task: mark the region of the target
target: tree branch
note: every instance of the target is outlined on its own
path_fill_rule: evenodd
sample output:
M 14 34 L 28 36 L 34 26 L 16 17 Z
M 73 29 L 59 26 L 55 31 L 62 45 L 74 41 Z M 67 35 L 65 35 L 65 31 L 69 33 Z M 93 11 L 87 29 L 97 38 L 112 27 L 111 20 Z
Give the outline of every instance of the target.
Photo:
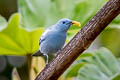
M 89 47 L 89 46 L 94 40 L 112 20 L 120 13 L 120 0 L 109 0 L 109 2 L 105 4 L 105 6 L 101 9 L 100 10 L 85 26 L 85 27 L 82 28 L 73 38 L 63 49 L 57 52 L 57 56 L 53 59 L 53 61 L 48 64 L 44 69 L 36 78 L 35 80 L 57 80 L 60 75 L 67 69 L 80 54 Z

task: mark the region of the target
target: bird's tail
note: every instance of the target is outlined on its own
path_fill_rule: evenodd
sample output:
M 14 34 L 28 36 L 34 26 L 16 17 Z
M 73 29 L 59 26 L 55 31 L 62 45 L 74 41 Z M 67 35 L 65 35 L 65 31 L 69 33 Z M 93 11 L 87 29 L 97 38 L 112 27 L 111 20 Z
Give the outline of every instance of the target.
M 39 49 L 35 54 L 31 55 L 33 56 L 37 56 L 35 57 L 39 56 L 43 56 L 43 55 L 40 51 Z

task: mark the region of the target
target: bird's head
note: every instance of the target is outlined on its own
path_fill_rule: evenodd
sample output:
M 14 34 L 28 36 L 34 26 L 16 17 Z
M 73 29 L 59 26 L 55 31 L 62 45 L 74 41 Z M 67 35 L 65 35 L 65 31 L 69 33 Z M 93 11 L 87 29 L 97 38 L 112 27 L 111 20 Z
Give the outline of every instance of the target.
M 69 19 L 65 18 L 61 19 L 56 23 L 57 30 L 58 29 L 62 31 L 67 32 L 67 31 L 70 27 L 72 24 L 76 26 L 80 26 L 80 23 L 76 21 L 73 21 Z

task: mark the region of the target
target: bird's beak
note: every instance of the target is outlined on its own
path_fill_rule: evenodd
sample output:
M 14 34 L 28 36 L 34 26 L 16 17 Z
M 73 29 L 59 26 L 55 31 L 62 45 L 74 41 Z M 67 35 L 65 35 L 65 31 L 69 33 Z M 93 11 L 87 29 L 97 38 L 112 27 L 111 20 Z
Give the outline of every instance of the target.
M 76 21 L 72 21 L 72 24 L 78 27 L 81 26 L 80 22 Z

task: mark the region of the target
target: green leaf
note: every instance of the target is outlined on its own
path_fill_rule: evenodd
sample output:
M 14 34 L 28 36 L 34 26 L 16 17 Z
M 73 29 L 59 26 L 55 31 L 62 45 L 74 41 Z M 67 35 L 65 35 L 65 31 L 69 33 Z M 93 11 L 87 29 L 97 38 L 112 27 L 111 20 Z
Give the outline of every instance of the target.
M 115 57 L 110 51 L 105 48 L 103 48 L 99 49 L 96 53 L 96 56 L 99 57 L 100 61 L 103 62 L 104 65 L 110 70 L 112 75 L 118 73 L 116 72 L 120 72 L 120 66 L 118 61 Z M 106 57 L 107 57 L 107 58 L 106 59 Z
M 46 3 L 50 1 L 48 0 L 43 1 L 45 0 L 18 0 L 19 4 L 19 10 L 21 17 L 21 26 L 24 27 L 30 28 L 35 27 L 35 28 L 38 27 L 43 27 L 45 23 L 46 17 L 46 13 L 48 13 L 43 11 L 47 10 L 47 5 L 50 5 Z
M 115 57 L 108 49 L 104 48 L 101 48 L 95 52 L 94 55 L 95 56 L 84 58 L 79 59 L 82 61 L 82 60 L 86 60 L 86 62 L 90 63 L 88 64 L 87 64 L 81 68 L 79 70 L 79 74 L 77 76 L 78 80 L 80 79 L 81 80 L 109 80 L 118 78 L 120 77 L 115 75 L 117 74 L 118 76 L 120 72 L 120 65 L 118 61 Z
M 104 4 L 106 1 L 107 0 L 90 0 L 92 1 L 86 0 L 80 0 L 76 1 L 73 11 L 72 16 L 72 18 L 80 21 L 83 27 L 86 23 L 86 21 L 87 23 L 89 19 L 90 20 L 96 13 Z
M 87 53 L 82 53 L 78 58 L 78 60 L 82 58 L 89 57 L 95 56 L 93 55 L 95 54 L 91 53 L 85 52 Z
M 92 64 L 87 64 L 79 70 L 79 74 L 78 75 L 77 80 L 110 80 L 109 77 L 108 77 L 102 72 L 101 71 L 99 68 Z
M 103 46 L 109 49 L 113 52 L 115 56 L 119 56 L 120 54 L 119 55 L 120 49 L 119 50 L 120 44 L 120 38 L 118 34 L 120 34 L 120 29 L 116 28 L 110 28 L 108 29 L 107 29 L 104 31 L 103 32 L 100 36 L 100 41 Z
M 120 73 L 119 73 L 115 75 L 112 79 L 113 80 L 120 80 Z
M 86 63 L 77 63 L 79 64 L 75 64 L 70 67 L 66 72 L 65 74 L 67 75 L 63 76 L 67 78 L 69 77 L 73 77 L 78 75 L 78 73 L 79 69 L 83 67 Z
M 38 48 L 39 47 L 38 43 L 39 45 L 39 40 L 40 36 L 43 31 L 43 28 L 41 28 L 34 30 L 30 31 L 20 27 L 19 24 L 19 14 L 13 14 L 8 23 L 6 28 L 4 29 L 0 32 L 0 54 L 3 55 L 25 55 L 34 53 Z
M 101 8 L 106 1 L 107 0 L 90 0 L 92 1 L 86 0 L 19 0 L 19 11 L 22 17 L 21 20 L 21 24 L 25 26 L 24 27 L 34 28 L 39 27 L 48 26 L 49 24 L 49 26 L 56 23 L 56 21 L 58 21 L 60 19 L 65 17 L 68 18 L 75 20 L 77 20 L 81 22 L 82 26 L 85 25 L 85 24 L 90 18 L 94 16 L 97 11 Z M 98 2 L 97 3 L 97 4 L 94 3 Z M 73 28 L 74 30 L 74 27 Z

